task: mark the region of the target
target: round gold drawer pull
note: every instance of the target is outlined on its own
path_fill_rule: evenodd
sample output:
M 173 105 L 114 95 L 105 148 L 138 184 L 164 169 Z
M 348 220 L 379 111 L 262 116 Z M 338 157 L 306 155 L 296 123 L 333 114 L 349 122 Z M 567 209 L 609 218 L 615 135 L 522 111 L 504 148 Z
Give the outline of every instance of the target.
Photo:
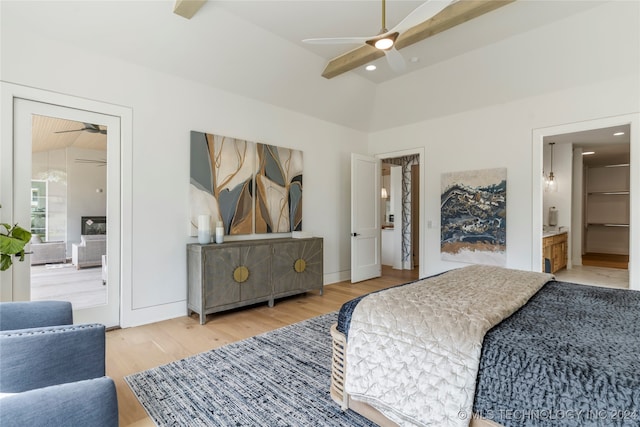
M 300 258 L 301 259 L 297 259 L 294 264 L 294 270 L 299 273 L 301 273 L 305 271 L 306 267 L 306 262 L 304 259 Z
M 233 275 L 234 280 L 238 283 L 242 283 L 249 279 L 249 269 L 245 266 L 239 266 L 234 270 Z

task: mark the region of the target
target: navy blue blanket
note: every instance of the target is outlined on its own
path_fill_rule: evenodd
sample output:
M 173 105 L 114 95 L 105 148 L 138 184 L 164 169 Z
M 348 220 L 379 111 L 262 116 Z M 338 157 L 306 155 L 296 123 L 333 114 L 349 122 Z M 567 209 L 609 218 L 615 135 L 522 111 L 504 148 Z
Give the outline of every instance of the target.
M 519 310 L 487 333 L 484 340 L 473 411 L 504 426 L 640 426 L 640 292 L 605 288 L 552 281 L 547 284 Z M 340 311 L 338 330 L 348 332 L 352 310 L 358 302 L 347 302 Z

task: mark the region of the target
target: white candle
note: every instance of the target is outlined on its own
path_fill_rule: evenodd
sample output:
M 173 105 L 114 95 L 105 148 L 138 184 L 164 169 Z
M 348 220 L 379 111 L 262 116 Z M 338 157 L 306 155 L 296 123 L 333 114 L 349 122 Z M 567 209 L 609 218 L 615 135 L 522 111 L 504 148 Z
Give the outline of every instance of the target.
M 222 221 L 218 221 L 216 226 L 215 233 L 215 239 L 216 243 L 223 243 L 224 239 L 224 230 Z
M 211 241 L 210 223 L 211 221 L 210 215 L 199 215 L 198 220 L 198 242 L 201 244 L 209 244 Z
M 210 231 L 210 224 L 211 220 L 210 219 L 210 215 L 199 215 L 198 220 L 198 230 L 203 231 Z

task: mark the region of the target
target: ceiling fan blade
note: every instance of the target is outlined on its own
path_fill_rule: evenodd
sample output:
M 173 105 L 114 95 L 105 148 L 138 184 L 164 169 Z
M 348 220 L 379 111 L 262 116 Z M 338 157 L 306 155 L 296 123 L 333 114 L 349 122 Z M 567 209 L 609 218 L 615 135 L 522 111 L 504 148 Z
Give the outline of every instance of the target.
M 403 73 L 406 69 L 406 63 L 401 53 L 393 47 L 385 51 L 385 55 L 388 63 L 392 70 L 398 73 Z
M 331 44 L 360 44 L 364 43 L 368 40 L 376 37 L 347 37 L 325 38 L 313 38 L 301 40 L 305 43 L 312 44 L 324 45 Z
M 456 0 L 427 0 L 426 2 L 416 8 L 391 30 L 389 32 L 397 32 L 402 33 L 415 26 L 431 18 L 436 15 Z
M 103 159 L 92 159 L 76 158 L 75 161 L 77 163 L 90 164 L 94 164 L 97 166 L 105 166 L 107 163 L 107 161 Z
M 456 1 L 450 2 L 451 12 L 443 15 L 439 22 L 434 22 L 427 19 L 408 29 L 401 30 L 418 18 L 418 12 L 424 19 L 423 11 L 426 16 L 426 9 L 422 11 L 423 6 L 427 8 L 424 4 L 415 9 L 408 17 L 392 30 L 401 32 L 397 42 L 402 49 L 468 21 L 514 2 L 516 0 L 474 0 L 472 1 Z M 326 78 L 331 79 L 381 57 L 383 52 L 371 49 L 370 45 L 364 45 L 329 60 L 321 75 Z M 412 33 L 415 27 L 418 32 L 405 39 L 409 29 Z
M 53 133 L 61 133 L 78 132 L 86 130 L 83 128 L 84 129 L 67 130 L 61 131 L 57 131 Z
M 82 123 L 85 125 L 85 129 L 81 129 L 90 133 L 95 133 L 106 134 L 106 130 L 100 129 L 99 125 L 88 123 Z

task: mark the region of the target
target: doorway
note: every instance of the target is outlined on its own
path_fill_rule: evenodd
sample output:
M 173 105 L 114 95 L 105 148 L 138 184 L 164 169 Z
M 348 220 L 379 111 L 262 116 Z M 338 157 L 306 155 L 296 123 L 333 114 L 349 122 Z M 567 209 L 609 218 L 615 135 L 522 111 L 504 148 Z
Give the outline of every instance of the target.
M 423 245 L 424 230 L 422 218 L 424 210 L 424 199 L 421 195 L 421 190 L 424 177 L 424 170 L 420 167 L 424 162 L 424 148 L 399 151 L 375 155 L 381 159 L 383 164 L 382 179 L 387 197 L 382 198 L 383 209 L 381 209 L 384 216 L 382 220 L 383 228 L 382 244 L 383 260 L 385 252 L 393 254 L 382 270 L 383 276 L 393 274 L 391 270 L 402 270 L 413 278 L 424 277 L 424 267 L 420 254 L 424 254 Z M 385 245 L 393 247 L 385 249 Z
M 561 280 L 634 289 L 640 289 L 638 270 L 637 244 L 640 240 L 640 233 L 631 225 L 640 221 L 640 211 L 632 201 L 639 190 L 637 186 L 640 142 L 638 127 L 640 121 L 638 115 L 627 115 L 533 130 L 533 162 L 532 269 L 540 269 L 543 260 L 542 249 L 543 234 L 553 230 L 554 226 L 568 232 L 567 269 L 561 270 L 555 274 Z M 590 252 L 606 252 L 610 249 L 628 257 L 628 270 L 587 265 Z M 603 171 L 608 172 L 615 168 L 605 168 L 600 166 L 615 166 L 621 173 L 626 166 L 627 186 L 616 184 L 617 189 L 588 186 L 590 170 L 595 171 L 598 177 L 592 176 L 591 181 L 599 183 L 608 182 L 598 175 Z M 556 179 L 556 188 L 565 190 L 545 191 L 545 182 L 548 178 L 552 168 Z M 613 218 L 598 217 L 604 212 L 617 211 L 620 206 L 620 214 Z M 587 211 L 591 202 L 601 206 L 595 211 Z M 550 227 L 549 221 L 552 211 L 557 223 Z M 586 153 L 600 151 L 590 159 Z M 597 268 L 608 268 L 602 271 L 589 271 Z M 553 166 L 549 163 L 553 149 Z M 544 176 L 540 179 L 541 169 Z
M 31 231 L 32 235 L 29 258 L 31 269 L 31 300 L 62 300 L 71 302 L 76 309 L 83 309 L 105 304 L 107 300 L 107 286 L 106 239 L 107 235 L 106 204 L 108 191 L 107 180 L 107 126 L 86 123 L 33 114 L 32 127 Z
M 75 321 L 79 323 L 96 322 L 111 327 L 118 326 L 120 317 L 120 282 L 119 278 L 120 238 L 120 117 L 17 98 L 13 102 L 14 110 L 12 164 L 16 166 L 11 174 L 13 198 L 13 219 L 19 223 L 30 224 L 35 236 L 26 249 L 34 259 L 33 268 L 31 260 L 15 264 L 11 289 L 11 300 L 56 299 L 71 300 L 73 307 Z M 98 296 L 89 302 L 84 299 L 96 287 Z M 39 288 L 32 288 L 32 280 Z M 47 265 L 52 266 L 47 275 Z M 80 134 L 69 138 L 69 134 Z
M 556 181 L 561 181 L 546 187 L 543 196 L 543 209 L 545 241 L 560 231 L 568 233 L 568 250 L 564 253 L 566 268 L 552 270 L 558 279 L 572 282 L 624 288 L 628 288 L 629 232 L 629 222 L 630 206 L 629 202 L 630 128 L 630 124 L 554 135 L 544 137 L 544 162 L 547 178 L 554 172 Z M 550 247 L 545 244 L 545 250 L 549 251 Z

